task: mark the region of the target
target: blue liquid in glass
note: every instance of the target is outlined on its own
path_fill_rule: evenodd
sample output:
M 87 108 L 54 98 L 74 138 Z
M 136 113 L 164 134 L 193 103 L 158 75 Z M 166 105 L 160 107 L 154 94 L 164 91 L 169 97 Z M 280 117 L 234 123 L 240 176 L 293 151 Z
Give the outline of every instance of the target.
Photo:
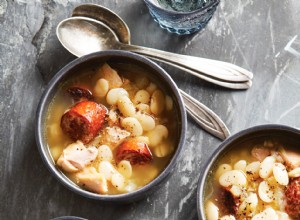
M 161 7 L 165 9 L 170 10 L 181 12 L 189 12 L 200 8 L 205 6 L 207 1 L 208 0 L 157 0 L 157 1 Z

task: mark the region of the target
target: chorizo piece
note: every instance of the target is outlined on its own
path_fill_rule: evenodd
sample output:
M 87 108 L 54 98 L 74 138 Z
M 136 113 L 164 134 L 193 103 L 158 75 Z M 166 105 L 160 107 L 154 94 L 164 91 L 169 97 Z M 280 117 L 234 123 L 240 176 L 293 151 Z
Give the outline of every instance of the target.
M 128 139 L 130 140 L 125 140 L 118 148 L 116 154 L 116 158 L 118 163 L 122 160 L 126 160 L 130 161 L 131 165 L 139 164 L 140 165 L 146 164 L 151 162 L 153 158 L 151 152 L 146 143 L 139 141 L 135 139 Z
M 239 199 L 232 194 L 229 190 L 229 188 L 223 188 L 223 187 L 218 189 L 218 193 L 215 199 L 215 200 L 220 208 L 220 213 L 222 213 L 222 215 L 233 215 L 235 216 L 237 214 L 238 208 L 240 204 Z
M 67 94 L 71 96 L 75 102 L 86 101 L 93 101 L 94 99 L 94 98 L 91 91 L 85 88 L 78 86 L 71 86 L 66 90 Z
M 64 114 L 61 119 L 61 126 L 62 130 L 74 140 L 80 140 L 85 144 L 93 140 L 98 133 L 102 126 L 105 120 L 106 110 L 103 106 L 96 103 L 92 101 L 83 101 L 78 103 L 66 112 Z
M 285 209 L 288 215 L 296 219 L 300 219 L 300 177 L 299 177 L 292 180 L 287 187 L 285 191 L 286 202 L 286 206 Z

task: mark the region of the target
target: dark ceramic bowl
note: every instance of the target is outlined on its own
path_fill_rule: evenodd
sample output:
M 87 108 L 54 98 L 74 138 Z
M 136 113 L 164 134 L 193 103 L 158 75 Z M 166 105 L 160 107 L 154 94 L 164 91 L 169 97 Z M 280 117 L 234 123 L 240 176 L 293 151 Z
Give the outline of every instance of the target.
M 239 132 L 225 140 L 219 147 L 212 155 L 208 162 L 204 167 L 204 169 L 199 179 L 197 193 L 197 207 L 198 215 L 199 219 L 206 220 L 204 204 L 205 200 L 205 191 L 209 178 L 212 173 L 211 171 L 215 169 L 216 162 L 225 154 L 229 151 L 239 146 L 246 145 L 253 145 L 253 143 L 257 143 L 270 138 L 275 138 L 284 144 L 291 146 L 300 146 L 300 130 L 290 127 L 282 125 L 270 124 L 266 125 L 262 125 L 249 128 L 245 130 Z
M 177 86 L 168 74 L 163 69 L 153 62 L 146 58 L 129 52 L 119 51 L 111 51 L 99 52 L 91 54 L 78 58 L 65 66 L 53 77 L 42 96 L 37 110 L 36 121 L 36 140 L 39 152 L 43 160 L 53 176 L 66 187 L 76 193 L 85 197 L 108 202 L 132 202 L 145 196 L 156 189 L 167 177 L 174 168 L 178 159 L 184 143 L 186 130 L 186 114 L 183 102 Z M 174 105 L 178 113 L 177 117 L 178 121 L 178 129 L 177 146 L 176 150 L 167 166 L 165 168 L 155 179 L 145 186 L 133 192 L 116 195 L 101 195 L 87 191 L 81 188 L 74 183 L 57 168 L 49 150 L 46 139 L 45 124 L 49 105 L 61 84 L 65 82 L 72 74 L 76 74 L 76 70 L 91 66 L 92 65 L 100 62 L 107 62 L 130 63 L 136 65 L 145 69 L 151 73 L 151 77 L 156 79 L 165 90 L 170 94 L 174 101 Z

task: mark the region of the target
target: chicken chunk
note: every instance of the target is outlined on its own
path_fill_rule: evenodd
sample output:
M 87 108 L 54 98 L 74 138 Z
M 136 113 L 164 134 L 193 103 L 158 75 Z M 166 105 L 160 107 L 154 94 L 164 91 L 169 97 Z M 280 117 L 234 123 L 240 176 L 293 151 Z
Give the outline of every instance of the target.
M 120 123 L 123 117 L 120 114 L 120 112 L 118 108 L 116 107 L 118 106 L 111 106 L 111 107 L 108 113 L 107 122 L 110 128 L 111 127 L 115 126 L 119 126 L 122 124 Z
M 108 192 L 108 187 L 106 178 L 105 178 L 104 174 L 100 173 L 98 173 L 94 167 L 89 167 L 91 168 L 88 168 L 83 171 L 76 174 L 77 182 L 80 185 L 88 190 L 101 194 L 104 194 Z
M 261 162 L 267 157 L 271 155 L 271 152 L 269 148 L 261 146 L 255 146 L 251 151 L 251 155 L 259 161 Z
M 114 127 L 107 127 L 100 132 L 100 133 L 91 144 L 93 144 L 99 146 L 103 144 L 109 145 L 112 150 L 121 144 L 126 138 L 130 136 L 130 132 L 127 131 L 117 126 L 112 126 Z
M 286 164 L 289 168 L 294 169 L 298 167 L 300 167 L 300 152 L 296 152 L 291 150 L 285 149 L 282 148 L 280 152 L 283 159 Z
M 106 62 L 98 71 L 96 74 L 96 75 L 98 78 L 102 78 L 106 79 L 109 83 L 109 87 L 112 88 L 118 88 L 122 86 L 123 82 L 121 78 L 118 74 L 116 70 L 112 69 Z
M 82 170 L 88 165 L 92 163 L 94 161 L 98 154 L 98 150 L 97 148 L 92 146 L 87 148 L 85 147 L 81 141 L 77 141 L 77 142 L 71 144 L 64 149 L 63 152 L 57 161 L 57 165 L 61 167 L 62 167 L 62 169 L 68 172 L 76 172 Z

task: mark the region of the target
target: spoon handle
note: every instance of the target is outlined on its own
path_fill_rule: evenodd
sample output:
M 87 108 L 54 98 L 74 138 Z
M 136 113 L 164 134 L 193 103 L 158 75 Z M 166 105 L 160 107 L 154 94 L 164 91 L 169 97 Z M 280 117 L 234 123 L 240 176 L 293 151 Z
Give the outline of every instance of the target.
M 247 89 L 251 87 L 252 86 L 252 82 L 251 80 L 244 82 L 232 82 L 222 81 L 218 79 L 213 78 L 202 74 L 203 75 L 199 74 L 196 73 L 198 78 L 202 79 L 206 81 L 226 88 L 239 90 L 240 89 Z M 152 59 L 153 60 L 167 64 L 182 70 L 193 75 L 195 75 L 195 71 L 183 67 L 167 61 L 156 58 L 151 57 L 147 56 L 147 57 Z
M 187 112 L 202 128 L 211 134 L 223 140 L 230 136 L 230 133 L 224 122 L 211 110 L 203 104 L 198 101 L 194 98 L 183 91 L 181 89 L 180 92 L 183 98 Z
M 253 78 L 253 74 L 246 70 L 233 64 L 228 63 L 219 61 L 211 60 L 203 58 L 196 57 L 178 54 L 172 53 L 151 48 L 149 48 L 133 45 L 124 44 L 120 44 L 121 49 L 130 51 L 134 52 L 164 61 L 168 62 L 171 65 L 175 63 L 176 67 L 180 66 L 186 69 L 193 71 L 193 75 L 200 77 L 200 75 L 206 75 L 206 76 L 224 81 L 233 82 L 247 82 Z

